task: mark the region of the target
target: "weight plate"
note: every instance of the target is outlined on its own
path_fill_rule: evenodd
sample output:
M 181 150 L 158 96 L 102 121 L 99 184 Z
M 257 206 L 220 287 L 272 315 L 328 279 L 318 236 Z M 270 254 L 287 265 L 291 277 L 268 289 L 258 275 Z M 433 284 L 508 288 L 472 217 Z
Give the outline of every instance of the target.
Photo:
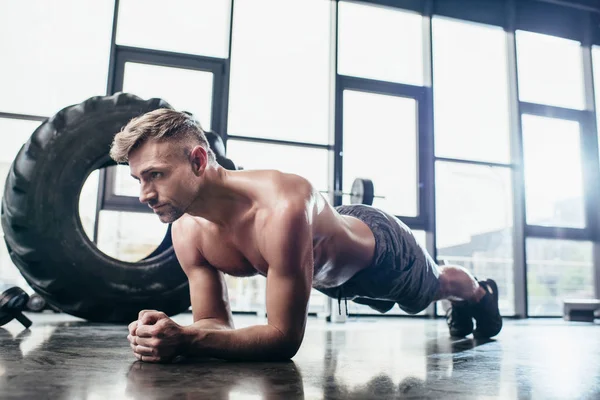
M 372 205 L 374 198 L 374 185 L 372 180 L 364 178 L 356 178 L 352 185 L 351 192 L 351 196 L 350 200 L 351 204 L 359 204 Z

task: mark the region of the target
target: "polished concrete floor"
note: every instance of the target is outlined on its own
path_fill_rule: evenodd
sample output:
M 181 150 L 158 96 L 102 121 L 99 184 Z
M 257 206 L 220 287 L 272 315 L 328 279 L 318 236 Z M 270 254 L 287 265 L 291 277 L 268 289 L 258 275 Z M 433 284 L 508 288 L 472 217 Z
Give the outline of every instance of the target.
M 538 320 L 506 320 L 504 329 L 495 340 L 479 342 L 472 339 L 450 339 L 443 320 L 374 318 L 350 319 L 346 324 L 333 324 L 314 318 L 310 319 L 303 345 L 292 361 L 283 363 L 246 363 L 214 361 L 188 362 L 166 365 L 140 363 L 133 357 L 126 339 L 127 329 L 123 326 L 92 324 L 62 314 L 27 314 L 35 322 L 28 331 L 14 321 L 0 328 L 0 399 L 265 399 L 379 399 L 398 398 L 467 399 L 600 399 L 600 323 L 568 323 L 558 319 Z M 235 324 L 239 327 L 265 322 L 258 317 L 235 316 Z M 184 324 L 192 322 L 190 313 L 174 317 L 177 322 Z

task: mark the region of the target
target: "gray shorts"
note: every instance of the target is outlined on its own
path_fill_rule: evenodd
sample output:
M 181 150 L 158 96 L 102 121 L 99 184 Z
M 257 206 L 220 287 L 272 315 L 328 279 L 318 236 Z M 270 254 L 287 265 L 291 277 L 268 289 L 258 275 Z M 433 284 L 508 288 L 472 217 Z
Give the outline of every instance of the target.
M 375 253 L 372 265 L 360 271 L 341 286 L 316 290 L 339 300 L 345 299 L 368 305 L 381 312 L 385 312 L 392 308 L 395 302 L 407 313 L 415 314 L 423 310 L 434 300 L 439 288 L 439 273 L 437 265 L 424 248 L 418 244 L 410 229 L 396 217 L 374 207 L 366 205 L 343 205 L 335 208 L 342 215 L 351 215 L 366 223 L 371 229 L 375 238 Z

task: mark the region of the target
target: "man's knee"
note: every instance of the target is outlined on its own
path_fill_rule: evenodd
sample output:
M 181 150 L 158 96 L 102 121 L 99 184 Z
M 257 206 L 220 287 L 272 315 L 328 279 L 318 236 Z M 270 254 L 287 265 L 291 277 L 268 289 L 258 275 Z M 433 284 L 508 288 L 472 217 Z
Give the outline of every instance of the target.
M 439 266 L 439 272 L 438 281 L 439 283 L 437 292 L 435 297 L 435 301 L 441 300 L 447 298 L 450 293 L 450 289 L 452 281 L 452 273 L 448 266 Z
M 352 300 L 356 303 L 366 305 L 377 311 L 381 313 L 385 313 L 392 309 L 395 304 L 394 302 L 381 300 L 371 299 L 362 297 L 358 297 Z

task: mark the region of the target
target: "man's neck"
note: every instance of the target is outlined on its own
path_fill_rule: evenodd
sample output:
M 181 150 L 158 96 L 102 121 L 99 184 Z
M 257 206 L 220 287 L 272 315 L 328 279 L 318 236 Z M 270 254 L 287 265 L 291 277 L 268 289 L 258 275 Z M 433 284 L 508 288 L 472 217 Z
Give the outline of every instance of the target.
M 238 221 L 240 216 L 252 206 L 252 202 L 248 195 L 233 182 L 231 173 L 220 167 L 210 167 L 205 170 L 205 180 L 199 194 L 185 212 L 190 215 L 200 217 L 212 222 L 221 227 L 230 227 Z

